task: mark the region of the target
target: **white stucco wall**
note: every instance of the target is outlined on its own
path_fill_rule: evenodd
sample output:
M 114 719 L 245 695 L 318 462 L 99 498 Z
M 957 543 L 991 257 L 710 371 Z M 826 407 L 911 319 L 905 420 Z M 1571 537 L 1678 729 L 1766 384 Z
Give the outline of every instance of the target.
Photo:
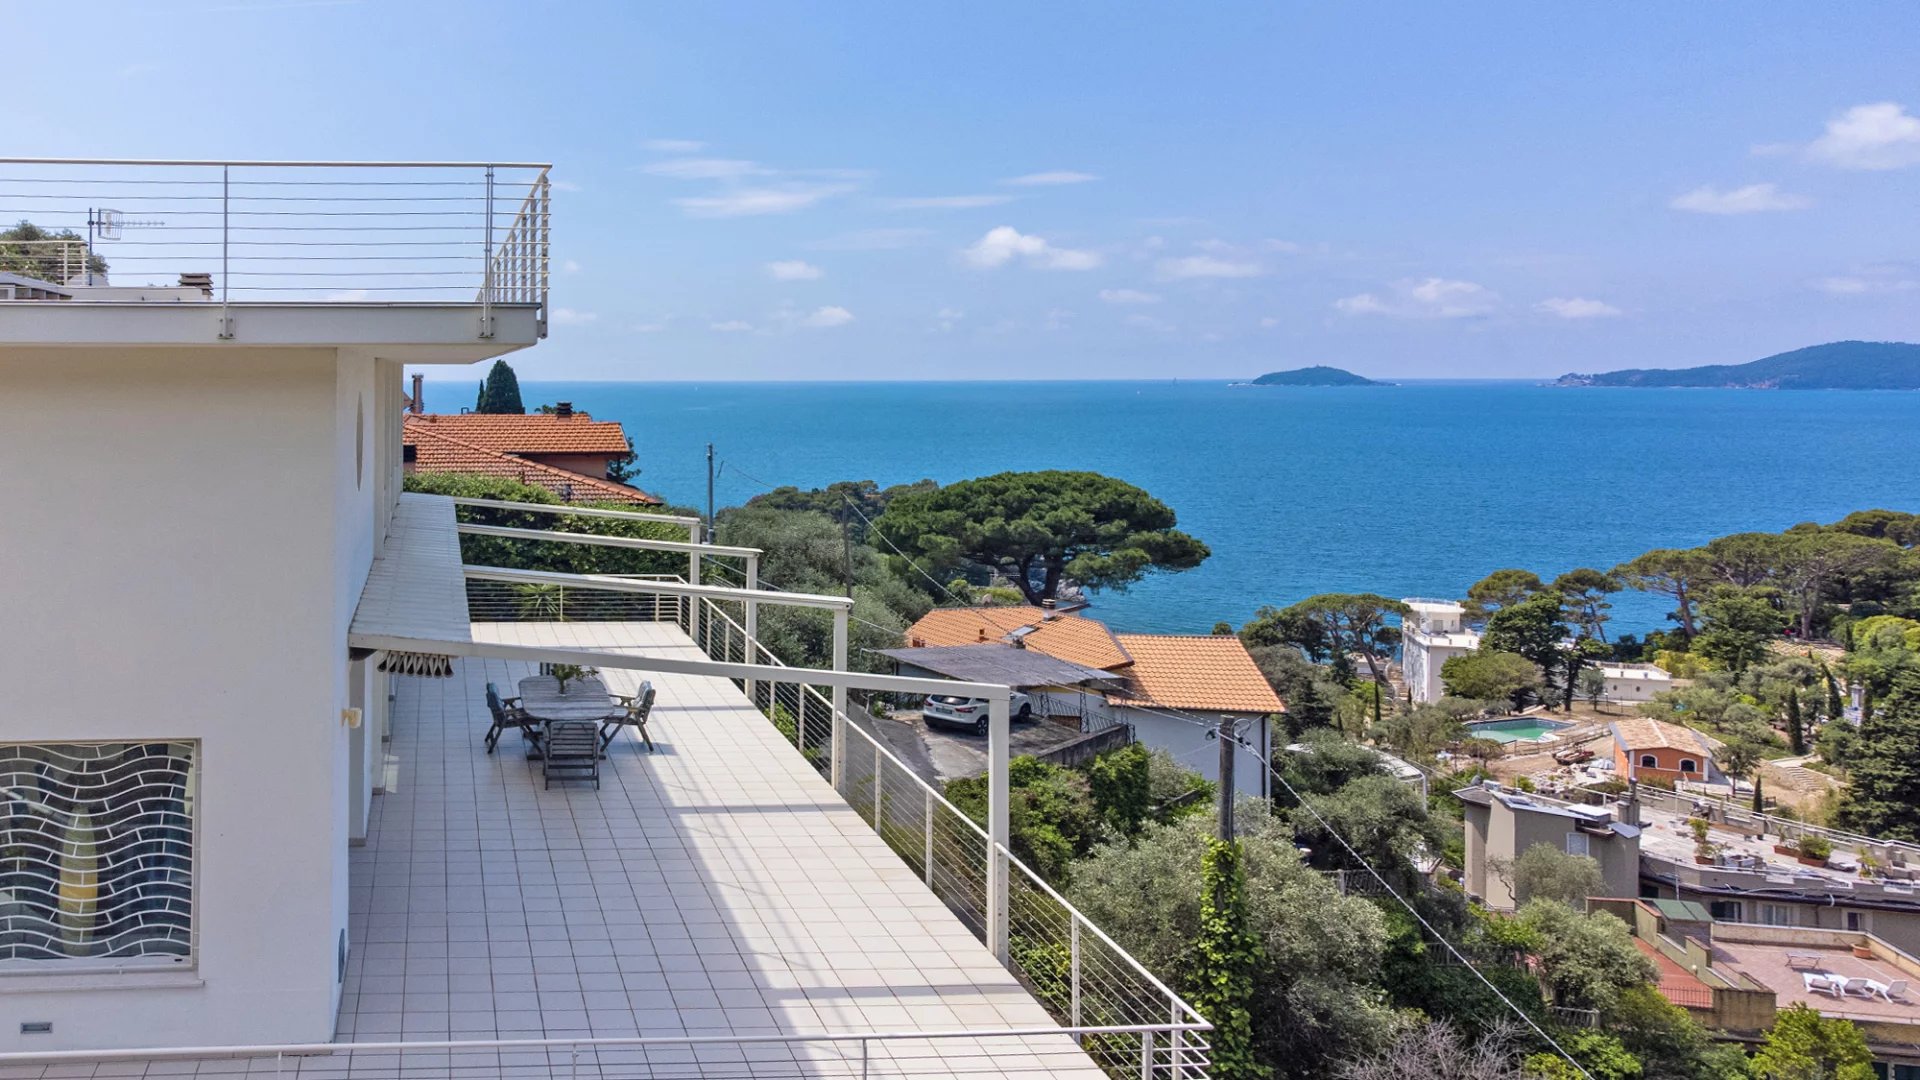
M 1167 750 L 1183 767 L 1199 773 L 1213 783 L 1219 780 L 1218 741 L 1207 738 L 1207 726 L 1218 725 L 1220 713 L 1184 712 L 1186 719 L 1117 705 L 1112 711 L 1115 718 L 1133 726 L 1136 741 L 1151 748 Z M 1241 794 L 1261 798 L 1268 796 L 1264 765 L 1251 754 L 1239 753 L 1235 763 L 1235 787 Z M 1272 721 L 1255 721 L 1247 739 L 1265 761 L 1271 761 L 1273 748 Z M 1236 713 L 1236 718 L 1244 720 L 1244 716 Z
M 344 635 L 372 549 L 373 485 L 353 485 L 355 402 L 374 393 L 374 363 L 315 349 L 91 349 L 0 349 L 0 506 L 0 608 L 1 740 L 192 739 L 200 741 L 194 971 L 104 977 L 124 988 L 92 989 L 103 977 L 0 976 L 0 1050 L 324 1040 L 332 1035 L 338 934 L 345 927 L 348 734 L 338 715 L 350 699 Z M 25 1021 L 52 1021 L 52 1035 L 19 1035 Z M 360 437 L 376 430 L 370 410 Z

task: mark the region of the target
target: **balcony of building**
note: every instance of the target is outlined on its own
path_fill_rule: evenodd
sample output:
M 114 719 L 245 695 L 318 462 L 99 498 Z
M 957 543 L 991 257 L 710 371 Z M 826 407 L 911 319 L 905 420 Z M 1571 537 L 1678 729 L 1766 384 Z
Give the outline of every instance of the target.
M 469 362 L 533 343 L 546 331 L 551 188 L 545 164 L 470 162 L 277 162 L 0 158 L 0 286 L 0 345 L 206 345 L 378 347 L 382 357 L 416 363 Z

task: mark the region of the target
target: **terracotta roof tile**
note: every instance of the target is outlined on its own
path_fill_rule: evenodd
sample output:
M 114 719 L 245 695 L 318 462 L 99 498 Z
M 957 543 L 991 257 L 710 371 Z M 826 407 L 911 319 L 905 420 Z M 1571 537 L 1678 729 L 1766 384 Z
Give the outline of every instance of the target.
M 407 414 L 405 420 L 407 428 L 421 426 L 479 447 L 515 454 L 593 454 L 624 455 L 631 449 L 620 422 L 593 420 L 589 414 L 577 411 L 567 418 L 551 414 Z
M 407 471 L 418 473 L 461 473 L 502 477 L 543 488 L 570 501 L 605 501 L 657 506 L 664 501 L 636 488 L 479 446 L 427 427 L 410 424 L 403 429 L 403 443 L 415 450 Z
M 1131 664 L 1132 659 L 1103 622 L 1070 614 L 1060 614 L 1047 620 L 1041 608 L 1029 606 L 936 609 L 914 624 L 907 632 L 909 646 L 948 646 L 995 642 L 1018 643 L 1027 648 L 1072 663 L 1109 670 Z
M 1627 750 L 1671 748 L 1693 751 L 1704 750 L 1712 752 L 1710 741 L 1692 729 L 1649 718 L 1631 718 L 1613 722 L 1610 727 L 1615 739 Z
M 1127 673 L 1133 696 L 1109 695 L 1110 703 L 1144 705 L 1173 709 L 1262 714 L 1284 712 L 1286 708 L 1239 639 L 1231 635 L 1165 635 L 1119 634 L 1115 638 L 1134 660 Z

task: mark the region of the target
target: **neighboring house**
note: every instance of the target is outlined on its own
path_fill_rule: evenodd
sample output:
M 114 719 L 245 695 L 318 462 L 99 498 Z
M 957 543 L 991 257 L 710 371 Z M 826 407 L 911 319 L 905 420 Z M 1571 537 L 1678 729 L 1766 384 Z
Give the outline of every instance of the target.
M 1000 683 L 1030 695 L 1033 716 L 1066 722 L 1079 728 L 1090 704 L 1104 701 L 1106 688 L 1115 685 L 1115 676 L 1106 671 L 1072 663 L 1036 650 L 998 643 L 878 650 L 898 663 L 898 673 L 904 676 L 937 677 L 963 681 Z
M 1480 635 L 1464 626 L 1465 607 L 1452 601 L 1417 598 L 1404 599 L 1411 612 L 1402 621 L 1401 667 L 1408 694 L 1415 703 L 1437 702 L 1445 693 L 1441 672 L 1446 661 L 1479 648 Z
M 1687 782 L 1725 785 L 1728 780 L 1713 763 L 1711 743 L 1706 737 L 1691 729 L 1651 718 L 1631 718 L 1610 723 L 1609 729 L 1613 744 L 1616 775 L 1625 780 L 1658 780 L 1670 783 Z
M 1454 792 L 1464 805 L 1465 835 L 1464 886 L 1469 895 L 1478 896 L 1492 910 L 1513 911 L 1527 898 L 1517 896 L 1508 866 L 1525 851 L 1542 843 L 1571 855 L 1592 857 L 1599 866 L 1604 883 L 1602 896 L 1638 895 L 1640 827 L 1615 819 L 1612 809 L 1577 805 L 1511 790 L 1490 781 Z
M 499 477 L 546 489 L 564 502 L 601 502 L 643 506 L 662 505 L 660 499 L 641 490 L 594 475 L 563 468 L 538 460 L 486 447 L 409 417 L 402 430 L 405 473 L 450 473 Z
M 1653 665 L 1603 663 L 1596 667 L 1605 681 L 1603 696 L 1606 701 L 1620 703 L 1635 703 L 1651 701 L 1658 694 L 1673 688 L 1673 678 L 1669 673 Z
M 1246 794 L 1264 798 L 1271 793 L 1266 763 L 1275 749 L 1272 718 L 1286 709 L 1239 639 L 1232 635 L 1158 635 L 1116 634 L 1099 620 L 1030 606 L 936 609 L 910 627 L 906 635 L 910 647 L 1011 645 L 1112 674 L 1114 683 L 1100 698 L 1076 698 L 1082 729 L 1091 733 L 1120 722 L 1131 726 L 1138 742 L 1169 751 L 1186 767 L 1218 781 L 1217 743 L 1209 736 L 1226 718 L 1234 721 L 1251 755 L 1236 763 L 1235 787 Z
M 569 403 L 561 402 L 549 413 L 509 414 L 461 413 L 457 414 L 409 413 L 406 419 L 408 430 L 431 430 L 469 444 L 512 455 L 571 472 L 606 478 L 611 467 L 631 455 L 631 445 L 619 421 L 595 421 L 588 413 L 575 411 Z
M 1589 900 L 1589 910 L 1618 916 L 1632 930 L 1636 947 L 1657 965 L 1657 991 L 1709 1029 L 1740 1041 L 1755 1041 L 1772 1025 L 1779 1010 L 1799 1004 L 1853 1022 L 1873 1053 L 1876 1075 L 1901 1080 L 1920 1078 L 1920 972 L 1920 958 L 1870 933 L 1751 925 L 1715 922 L 1700 904 L 1688 901 L 1603 898 Z

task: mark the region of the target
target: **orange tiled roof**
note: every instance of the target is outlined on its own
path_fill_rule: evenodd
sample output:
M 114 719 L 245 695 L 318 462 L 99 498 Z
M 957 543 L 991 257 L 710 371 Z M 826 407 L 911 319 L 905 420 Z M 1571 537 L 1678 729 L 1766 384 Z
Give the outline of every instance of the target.
M 415 449 L 409 471 L 420 473 L 440 472 L 499 476 L 543 488 L 571 502 L 606 501 L 658 506 L 663 500 L 636 488 L 527 459 L 455 438 L 429 426 L 409 423 L 403 429 L 403 443 Z
M 620 422 L 593 420 L 589 414 L 577 411 L 566 417 L 550 414 L 408 414 L 405 418 L 407 428 L 422 426 L 473 445 L 512 454 L 594 454 L 623 455 L 629 452 L 629 444 Z
M 1612 733 L 1623 748 L 1630 751 L 1646 749 L 1672 748 L 1690 751 L 1712 751 L 1713 747 L 1709 740 L 1691 729 L 1649 718 L 1631 718 L 1616 721 L 1611 725 Z
M 1103 622 L 1066 613 L 1047 620 L 1042 609 L 1030 606 L 935 609 L 907 630 L 908 644 L 915 646 L 950 646 L 992 642 L 1019 643 L 1025 647 L 1070 663 L 1109 670 L 1131 664 L 1132 658 Z
M 1134 660 L 1127 673 L 1132 693 L 1108 695 L 1110 703 L 1145 705 L 1173 709 L 1262 714 L 1285 712 L 1285 707 L 1236 635 L 1168 635 L 1118 634 L 1116 639 Z

